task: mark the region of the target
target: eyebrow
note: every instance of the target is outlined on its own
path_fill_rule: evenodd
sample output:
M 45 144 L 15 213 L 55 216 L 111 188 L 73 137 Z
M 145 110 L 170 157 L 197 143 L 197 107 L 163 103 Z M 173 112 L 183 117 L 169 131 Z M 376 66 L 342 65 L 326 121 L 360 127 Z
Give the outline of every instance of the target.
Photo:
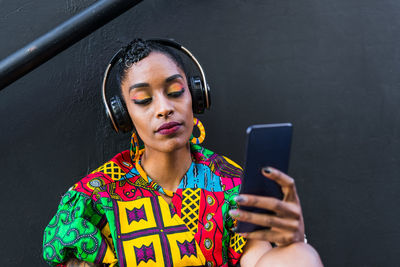
M 150 87 L 150 84 L 148 83 L 138 83 L 136 84 L 135 84 L 129 87 L 129 92 L 134 89 L 137 88 Z M 175 74 L 165 79 L 165 82 L 168 83 L 176 79 L 183 79 L 182 75 L 178 74 Z
M 149 87 L 151 86 L 147 83 L 138 83 L 136 84 L 135 84 L 129 87 L 129 92 L 132 90 L 136 88 Z
M 173 75 L 169 77 L 165 80 L 167 83 L 172 81 L 176 79 L 183 79 L 182 75 L 178 74 L 174 74 L 176 75 Z

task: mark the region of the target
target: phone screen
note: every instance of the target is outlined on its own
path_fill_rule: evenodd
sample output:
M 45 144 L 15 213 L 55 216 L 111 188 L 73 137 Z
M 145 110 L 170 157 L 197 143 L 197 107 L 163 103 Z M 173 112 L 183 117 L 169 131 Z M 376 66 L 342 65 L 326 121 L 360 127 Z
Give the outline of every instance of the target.
M 242 194 L 250 194 L 263 196 L 274 197 L 279 199 L 283 199 L 283 194 L 279 185 L 275 182 L 262 175 L 261 170 L 264 167 L 271 166 L 285 173 L 289 172 L 288 171 L 292 133 L 292 124 L 288 123 L 275 124 L 253 125 L 247 128 L 247 133 L 246 154 L 244 170 L 240 192 Z M 237 232 L 249 232 L 262 229 L 266 229 L 266 227 L 260 226 L 238 221 Z M 246 210 L 252 212 L 266 213 L 270 212 L 266 210 L 250 207 L 241 206 L 240 209 Z

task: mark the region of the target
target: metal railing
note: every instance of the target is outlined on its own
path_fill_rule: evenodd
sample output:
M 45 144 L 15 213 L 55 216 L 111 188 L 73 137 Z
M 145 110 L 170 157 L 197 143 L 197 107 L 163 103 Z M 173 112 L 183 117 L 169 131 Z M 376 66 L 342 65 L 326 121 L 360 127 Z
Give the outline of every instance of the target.
M 0 91 L 4 88 L 42 64 L 74 44 L 99 28 L 128 10 L 143 0 L 101 0 L 92 5 L 55 28 L 4 59 L 0 63 Z

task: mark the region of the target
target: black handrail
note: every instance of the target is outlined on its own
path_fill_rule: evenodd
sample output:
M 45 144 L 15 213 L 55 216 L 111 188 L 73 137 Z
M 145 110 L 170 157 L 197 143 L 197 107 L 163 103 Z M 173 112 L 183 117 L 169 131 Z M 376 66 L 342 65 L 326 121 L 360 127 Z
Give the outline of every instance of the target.
M 143 0 L 100 0 L 86 9 L 40 37 L 21 49 L 12 54 L 0 62 L 0 91 L 21 77 L 61 52 L 120 15 L 129 9 L 141 2 Z

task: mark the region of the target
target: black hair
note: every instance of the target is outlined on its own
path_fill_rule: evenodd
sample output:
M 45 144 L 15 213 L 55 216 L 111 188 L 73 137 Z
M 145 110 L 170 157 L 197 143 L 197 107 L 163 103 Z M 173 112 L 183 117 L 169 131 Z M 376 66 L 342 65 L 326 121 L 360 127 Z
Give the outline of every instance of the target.
M 159 52 L 167 56 L 176 63 L 178 67 L 182 69 L 186 76 L 186 72 L 184 64 L 181 58 L 174 49 L 151 40 L 144 40 L 137 38 L 130 42 L 127 46 L 123 47 L 118 63 L 117 80 L 120 87 L 125 77 L 127 70 L 134 64 L 138 62 L 148 56 L 152 52 Z

